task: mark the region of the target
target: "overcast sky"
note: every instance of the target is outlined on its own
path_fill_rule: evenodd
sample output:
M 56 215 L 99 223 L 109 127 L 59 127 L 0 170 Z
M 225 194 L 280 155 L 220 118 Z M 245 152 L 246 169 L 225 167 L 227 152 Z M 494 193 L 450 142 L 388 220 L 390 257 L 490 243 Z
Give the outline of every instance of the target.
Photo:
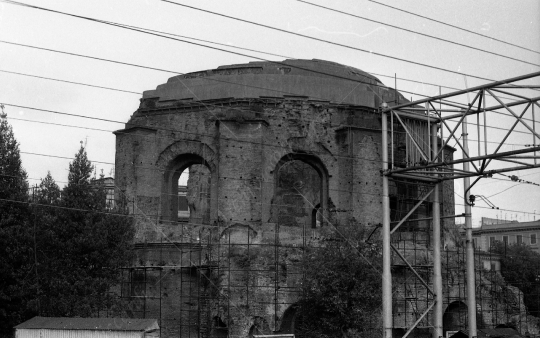
M 440 88 L 422 82 L 463 89 L 488 82 L 455 74 L 287 34 L 156 0 L 103 0 L 85 1 L 63 0 L 22 0 L 26 3 L 72 14 L 167 32 L 280 55 L 272 56 L 249 51 L 240 51 L 253 57 L 241 56 L 63 15 L 0 2 L 0 40 L 163 69 L 182 73 L 215 68 L 221 65 L 253 61 L 257 57 L 278 61 L 287 57 L 303 59 L 323 59 L 355 67 L 376 75 L 388 86 L 394 87 L 393 75 L 421 83 L 398 80 L 398 89 L 424 95 L 437 95 Z M 312 0 L 317 4 L 511 57 L 526 62 L 521 62 L 410 33 L 383 25 L 347 16 L 294 0 L 252 1 L 177 1 L 181 3 L 374 52 L 484 78 L 498 80 L 540 71 L 540 54 L 515 47 L 413 16 L 367 0 L 330 1 Z M 154 88 L 175 74 L 0 43 L 0 101 L 5 103 L 112 120 L 124 123 L 137 108 L 142 91 Z M 5 110 L 21 146 L 23 164 L 33 185 L 50 170 L 61 186 L 67 179 L 67 167 L 82 142 L 86 144 L 89 157 L 108 177 L 114 164 L 115 138 L 112 131 L 124 128 L 122 124 L 81 118 L 7 106 Z M 380 2 L 540 52 L 540 2 L 536 0 L 505 1 L 493 0 L 413 1 L 380 0 Z M 540 214 L 540 186 L 485 179 L 474 187 L 474 193 L 486 196 L 503 211 L 473 208 L 475 226 L 481 216 L 529 221 L 534 219 L 533 210 Z M 133 93 L 95 88 L 12 74 L 5 71 L 77 82 L 129 91 Z M 540 169 L 513 173 L 531 182 L 540 183 Z M 505 149 L 520 149 L 532 140 L 517 137 Z M 509 122 L 502 119 L 491 124 L 507 127 Z M 456 193 L 462 194 L 462 181 L 456 181 Z M 36 121 L 81 127 L 77 128 L 40 123 Z M 418 99 L 422 96 L 404 93 L 406 97 Z M 463 201 L 457 195 L 458 212 Z M 443 94 L 453 90 L 442 88 Z

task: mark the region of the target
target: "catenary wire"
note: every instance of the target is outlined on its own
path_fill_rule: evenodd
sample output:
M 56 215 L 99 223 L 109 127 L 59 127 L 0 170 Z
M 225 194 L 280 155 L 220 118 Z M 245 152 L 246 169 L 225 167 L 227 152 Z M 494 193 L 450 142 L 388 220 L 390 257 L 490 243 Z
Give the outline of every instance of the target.
M 408 63 L 425 67 L 455 74 L 468 76 L 474 78 L 487 81 L 492 81 L 494 80 L 482 77 L 468 74 L 422 63 L 384 54 L 363 49 L 347 45 L 302 34 L 271 26 L 262 24 L 255 22 L 238 18 L 215 12 L 167 0 L 160 0 L 164 2 L 203 12 L 210 14 L 219 16 L 246 23 L 285 33 L 302 37 L 316 41 L 322 42 L 366 53 Z M 5 2 L 9 0 L 1 0 Z
M 60 126 L 65 127 L 76 128 L 88 130 L 100 131 L 104 132 L 111 133 L 115 132 L 117 130 L 104 129 L 74 125 L 70 125 L 58 123 L 26 119 L 18 118 L 7 116 L 7 118 L 12 120 L 43 124 L 50 125 Z M 526 147 L 526 144 L 516 143 L 511 143 L 505 142 L 505 145 L 518 146 Z M 492 143 L 494 144 L 498 144 L 501 142 L 493 141 L 489 141 L 479 140 L 482 142 Z M 158 138 L 172 139 L 170 136 L 155 136 Z M 501 130 L 503 128 L 491 126 L 486 126 L 489 128 L 497 129 Z M 468 141 L 480 141 L 478 140 L 469 138 Z M 400 132 L 394 131 L 394 133 L 404 133 Z M 141 137 L 147 137 L 142 135 L 138 135 Z M 473 123 L 469 123 L 472 125 L 477 125 Z M 523 176 L 532 175 L 532 174 L 523 175 Z M 377 141 L 373 143 L 378 143 Z M 379 129 L 376 130 L 380 131 Z
M 71 81 L 52 78 L 23 73 L 16 72 L 4 70 L 0 69 L 0 72 L 5 73 L 23 76 L 42 79 L 53 81 L 66 83 L 84 86 L 96 88 L 109 90 L 127 93 L 140 95 L 140 93 L 139 92 L 131 91 L 120 89 L 89 84 L 78 82 Z
M 87 119 L 103 121 L 125 125 L 129 125 L 129 123 L 118 121 L 106 119 L 92 117 L 76 114 L 66 113 L 50 110 L 31 107 L 10 104 L 8 103 L 2 103 L 8 106 L 34 110 L 64 115 L 83 118 Z M 333 157 L 337 158 L 354 159 L 358 159 L 379 162 L 374 160 L 370 160 L 366 158 L 361 158 L 357 156 L 353 156 L 333 155 Z M 168 128 L 157 128 L 161 130 L 180 132 L 188 134 L 195 134 L 199 135 L 200 133 L 193 132 L 193 133 L 186 131 L 179 130 Z M 260 145 L 262 143 L 246 140 L 235 140 L 235 141 L 244 143 Z M 280 148 L 289 149 L 289 147 L 280 145 L 268 144 L 264 144 L 268 146 Z M 505 130 L 507 129 L 496 127 L 492 127 L 499 129 Z M 380 131 L 380 129 L 372 129 L 375 130 Z M 318 152 L 314 152 L 314 154 L 319 154 Z M 133 126 L 137 126 L 135 123 Z M 213 136 L 211 135 L 205 135 L 208 136 Z
M 36 121 L 24 119 L 14 118 L 9 118 L 11 119 L 24 121 L 29 122 L 41 123 L 57 125 L 65 127 L 70 127 L 86 129 L 101 131 L 108 132 L 112 132 L 109 130 L 95 128 L 91 128 L 78 126 L 59 124 L 48 122 Z M 53 155 L 38 153 L 21 151 L 21 153 L 26 154 L 39 156 L 43 156 L 62 159 L 73 159 L 69 157 Z M 366 159 L 368 158 L 361 158 L 357 156 L 352 156 L 352 158 L 376 162 L 380 162 L 381 161 Z M 115 164 L 111 162 L 99 161 L 92 161 L 96 163 L 113 165 Z M 156 168 L 149 168 L 141 166 L 136 166 L 134 167 L 139 167 L 144 169 L 157 170 L 161 170 Z M 235 179 L 248 181 L 251 179 L 246 179 L 231 177 L 226 177 L 230 179 Z M 516 182 L 521 184 L 525 184 L 528 182 Z M 532 182 L 531 184 L 537 184 Z M 492 179 L 497 179 L 496 177 Z M 503 180 L 499 179 L 497 180 Z M 507 175 L 502 175 L 505 176 Z M 341 191 L 343 190 L 338 190 Z
M 140 93 L 132 91 L 95 85 L 79 82 L 65 80 L 54 78 L 46 77 L 30 74 L 11 71 L 3 70 L 0 69 L 0 72 L 36 78 L 47 80 L 72 84 L 91 87 L 108 90 L 123 92 L 127 93 L 140 95 Z M 268 90 L 272 90 L 273 89 L 252 86 L 244 84 L 233 83 L 226 81 L 225 82 L 244 86 Z M 494 113 L 503 115 L 511 117 L 512 115 L 494 111 Z M 527 118 L 523 118 L 521 120 L 532 121 L 532 119 Z M 415 95 L 424 96 L 428 96 L 418 93 L 414 93 Z M 216 106 L 210 103 L 205 103 L 207 105 Z M 295 94 L 294 93 L 278 91 L 284 93 Z M 319 99 L 323 98 L 314 97 L 312 98 Z M 215 79 L 219 82 L 220 80 Z
M 72 208 L 66 207 L 59 207 L 63 209 L 68 209 L 80 211 L 91 212 L 95 212 L 107 214 L 111 214 L 110 212 L 102 212 L 89 209 Z M 505 211 L 518 213 L 525 214 L 530 214 L 537 215 L 533 212 L 523 211 L 500 208 L 496 210 Z M 0 201 L 21 203 L 36 204 L 31 202 L 26 202 L 10 199 L 0 199 Z M 114 215 L 130 217 L 141 216 L 137 214 L 131 215 L 117 214 L 113 214 Z M 493 210 L 492 208 L 488 207 L 476 206 L 477 208 Z M 382 197 L 382 194 L 371 194 L 367 193 L 365 194 Z M 463 206 L 466 204 L 454 203 L 457 206 Z M 453 193 L 462 199 L 464 198 L 457 193 Z M 51 207 L 56 207 L 58 206 L 49 206 Z M 4 176 L 10 176 L 8 175 L 1 175 Z M 42 205 L 44 206 L 48 206 L 50 205 Z M 273 205 L 271 204 L 265 204 L 268 205 Z M 263 202 L 258 202 L 261 203 Z M 199 224 L 202 225 L 204 224 Z
M 350 13 L 332 8 L 324 6 L 303 0 L 293 0 L 295 1 L 323 9 L 329 11 L 360 19 L 390 27 L 410 33 L 415 34 L 433 39 L 452 44 L 462 47 L 474 50 L 479 51 L 500 57 L 519 62 L 535 66 L 540 68 L 540 65 L 535 63 L 530 62 L 516 58 L 493 52 L 483 49 L 457 42 L 427 34 L 394 25 L 371 19 Z
M 86 209 L 66 207 L 34 203 L 29 201 L 22 201 L 10 199 L 0 198 L 0 201 L 17 203 L 31 205 L 36 205 L 54 208 L 86 212 L 93 212 L 103 214 L 107 214 L 115 216 L 124 217 L 128 217 L 133 218 L 142 215 L 138 214 L 133 214 L 129 215 L 117 213 L 113 213 L 104 211 L 98 211 L 90 209 Z M 537 213 L 524 211 L 499 208 L 498 211 L 504 211 L 518 213 L 523 214 L 527 214 L 538 215 Z M 213 226 L 207 224 L 197 223 L 187 223 L 192 225 Z M 475 208 L 494 210 L 489 207 L 476 206 L 475 204 Z M 460 206 L 464 206 L 464 204 L 456 203 L 454 204 Z M 235 220 L 238 221 L 243 221 L 241 220 Z
M 58 125 L 66 127 L 70 127 L 86 129 L 101 131 L 108 132 L 113 132 L 108 130 L 93 128 L 84 127 L 69 125 L 59 124 L 48 122 L 37 121 L 24 119 L 14 118 L 9 118 L 11 119 L 24 121 L 31 122 Z M 21 153 L 44 156 L 53 157 L 64 159 L 72 159 L 69 157 L 58 156 L 52 155 L 40 154 L 27 152 L 21 152 Z M 379 161 L 372 160 L 365 158 L 360 158 L 357 156 L 353 156 L 353 158 L 359 159 L 367 161 L 372 161 L 377 162 Z M 105 164 L 114 165 L 115 164 L 111 162 L 95 161 L 93 162 Z M 244 179 L 232 177 L 226 177 L 226 178 L 246 181 L 250 181 L 250 179 Z M 159 170 L 159 169 L 140 166 L 134 166 L 139 167 L 146 170 L 150 169 L 151 170 Z M 339 191 L 348 192 L 343 190 L 335 190 Z M 536 173 L 528 174 L 529 175 L 538 174 Z M 537 185 L 533 181 L 532 185 L 533 184 Z M 169 138 L 168 136 L 163 138 Z M 495 177 L 491 179 L 496 179 Z M 505 179 L 501 181 L 506 181 Z M 497 179 L 500 180 L 502 179 Z
M 60 112 L 58 111 L 38 108 L 13 104 L 5 102 L 0 102 L 1 103 L 7 106 L 46 112 L 50 113 L 70 116 L 83 118 L 88 119 L 101 121 L 126 125 L 130 125 L 130 123 L 119 121 L 88 116 L 71 113 Z M 188 134 L 199 134 L 201 133 L 191 132 L 185 131 L 167 128 L 158 128 L 163 130 L 174 131 L 182 132 Z M 508 129 L 502 127 L 490 126 L 486 126 L 486 127 L 499 130 L 508 131 Z M 522 134 L 529 135 L 528 132 L 517 130 L 515 130 L 512 132 Z M 242 140 L 238 142 L 255 143 L 260 144 L 252 141 Z M 508 114 L 505 114 L 500 112 L 494 112 L 505 116 L 512 117 Z M 468 124 L 472 125 L 476 125 L 475 123 L 469 122 Z M 353 127 L 355 126 L 340 125 L 346 127 Z M 380 129 L 372 129 L 375 130 L 380 131 Z M 207 136 L 212 136 L 210 135 L 204 135 Z M 305 121 L 310 121 L 309 119 Z
M 129 123 L 86 116 L 82 115 L 67 113 L 63 113 L 51 110 L 42 109 L 10 104 L 6 103 L 2 103 L 8 106 L 47 112 L 52 113 L 57 113 L 62 115 L 66 115 L 75 117 L 79 117 L 87 119 L 96 120 L 126 125 L 130 125 Z M 332 155 L 336 158 L 353 159 L 360 159 L 368 161 L 379 162 L 379 161 L 354 156 Z M 245 143 L 257 145 L 261 145 L 261 143 L 253 141 L 245 140 L 238 140 L 230 138 L 222 137 L 220 138 L 228 140 L 233 140 L 240 143 Z M 174 129 L 166 128 L 159 128 L 159 130 L 171 131 L 176 132 L 181 132 L 187 134 L 191 134 L 202 135 L 199 133 L 191 132 Z M 290 147 L 281 145 L 269 144 L 262 144 L 271 147 L 289 149 Z M 96 128 L 90 128 L 77 126 L 76 128 L 80 128 L 101 131 L 108 131 Z M 43 123 L 52 124 L 51 122 L 47 122 L 35 121 L 37 123 Z M 313 154 L 324 154 L 319 152 L 313 152 Z M 205 136 L 213 137 L 214 136 L 205 134 Z M 119 131 L 115 131 L 118 133 L 123 133 L 125 132 Z M 130 124 L 133 126 L 140 126 L 135 124 Z M 371 129 L 373 130 L 380 131 L 380 129 Z M 61 125 L 66 127 L 72 125 Z M 141 137 L 147 137 L 146 135 Z M 196 140 L 191 142 L 197 142 Z
M 345 238 L 339 231 L 338 229 L 335 229 L 341 236 Z M 360 252 L 358 252 L 362 258 L 366 259 L 365 258 L 365 257 L 362 256 Z M 71 208 L 69 209 L 75 210 L 75 208 Z M 36 205 L 36 203 L 32 203 L 35 205 Z M 83 211 L 84 210 L 78 209 L 79 210 Z M 14 202 L 18 202 L 20 201 L 16 201 Z M 44 206 L 48 206 L 50 205 L 46 205 Z M 125 216 L 129 216 L 131 215 L 127 215 Z M 66 209 L 65 206 L 64 209 Z M 94 212 L 96 211 L 91 211 Z M 331 225 L 333 226 L 332 223 Z
M 25 154 L 55 158 L 71 160 L 71 157 L 60 156 L 40 153 L 28 152 L 21 151 L 20 153 Z M 222 176 L 221 179 L 230 179 L 244 181 L 252 181 L 248 178 L 228 177 Z M 143 169 L 148 170 L 155 170 L 164 171 L 157 168 L 153 168 L 135 165 L 134 167 Z M 97 161 L 93 160 L 92 162 L 103 164 L 115 165 L 111 162 Z M 526 182 L 516 182 L 516 184 L 527 184 L 538 185 L 537 183 L 525 181 Z M 355 158 L 367 161 L 380 162 L 376 160 L 371 160 L 364 158 L 355 157 Z M 345 190 L 333 189 L 332 191 L 348 192 Z M 493 179 L 507 182 L 506 180 L 490 177 Z M 39 123 L 39 121 L 24 120 L 24 121 L 37 122 Z M 97 129 L 104 132 L 106 130 Z M 262 180 L 260 181 L 264 183 L 266 181 Z M 68 124 L 63 126 L 69 126 Z M 199 175 L 204 175 L 203 173 Z M 502 174 L 500 175 L 507 176 Z M 487 196 L 490 197 L 492 196 Z
M 71 16 L 96 22 L 132 30 L 143 33 L 150 34 L 166 38 L 171 38 L 171 37 L 161 35 L 151 32 L 160 32 L 143 28 L 139 28 L 135 26 L 131 26 L 90 18 L 80 16 L 48 9 L 24 4 L 9 0 L 0 0 L 12 4 L 16 4 L 21 6 L 39 9 L 65 15 Z M 190 43 L 199 46 L 214 49 L 221 51 L 243 56 L 257 59 L 282 65 L 282 63 L 252 56 L 212 47 L 195 43 L 188 41 L 173 38 L 171 39 L 181 42 Z M 329 76 L 343 78 L 333 74 L 329 74 L 292 65 L 287 65 L 292 67 L 305 70 L 316 73 L 320 73 Z M 427 97 L 429 96 L 406 91 L 401 92 Z M 390 88 L 383 85 L 380 85 L 369 83 L 370 85 L 379 87 Z M 348 78 L 344 78 L 348 80 L 362 83 L 362 81 L 354 80 Z M 260 53 L 274 55 L 276 54 L 259 51 Z M 161 33 L 163 34 L 172 35 L 176 35 L 171 33 Z M 247 50 L 247 48 L 239 47 L 242 49 Z M 230 47 L 234 49 L 238 47 Z M 215 42 L 211 43 L 220 44 Z M 494 81 L 489 79 L 485 80 Z M 194 39 L 200 41 L 200 39 Z
M 460 30 L 473 34 L 492 40 L 506 44 L 515 47 L 535 53 L 540 55 L 540 52 L 535 50 L 531 49 L 506 41 L 489 36 L 470 30 L 435 19 L 402 9 L 377 1 L 373 0 L 367 0 L 377 4 L 383 6 L 399 11 L 418 17 L 431 21 L 447 26 Z
M 105 162 L 100 162 L 103 163 L 107 163 Z M 67 158 L 65 159 L 69 159 L 71 158 Z M 109 163 L 107 164 L 111 164 L 113 163 Z M 365 160 L 367 160 L 366 158 Z M 232 177 L 231 176 L 231 178 L 232 178 Z
M 25 154 L 54 158 L 71 160 L 71 157 L 60 156 L 47 154 L 28 152 L 21 151 L 20 153 Z M 222 176 L 221 179 L 230 179 L 244 181 L 251 181 L 251 179 L 246 178 L 228 177 Z M 140 166 L 134 165 L 134 167 L 145 169 L 154 170 L 161 170 L 157 168 L 151 168 Z M 111 162 L 95 161 L 95 160 L 90 162 L 113 165 L 115 164 Z M 335 189 L 332 189 L 328 191 L 349 192 L 351 191 Z M 488 198 L 499 194 L 509 189 L 509 188 L 493 195 L 487 197 Z M 528 184 L 528 182 L 516 182 L 516 185 L 523 184 Z M 505 181 L 505 180 L 495 178 L 491 178 L 493 179 Z M 371 195 L 368 193 L 359 193 L 362 194 L 366 194 Z M 533 182 L 530 184 L 538 185 Z M 264 183 L 266 181 L 262 180 L 260 181 Z M 10 176 L 8 175 L 1 175 L 4 176 Z M 379 160 L 374 162 L 380 162 Z M 376 194 L 372 195 L 380 196 Z M 368 160 L 367 158 L 363 160 Z M 203 173 L 199 175 L 204 175 Z M 511 187 L 512 189 L 515 185 Z
M 185 73 L 175 72 L 151 67 L 147 67 L 139 65 L 132 64 L 94 57 L 85 56 L 80 54 L 70 53 L 33 46 L 14 43 L 0 40 L 0 42 L 5 43 L 21 46 L 40 49 L 53 52 L 63 53 L 76 56 L 84 57 L 88 57 L 88 58 L 117 63 L 133 66 L 144 68 L 169 72 L 182 75 L 185 75 Z M 355 82 L 364 83 L 368 84 L 372 86 L 381 87 L 392 90 L 391 88 L 383 85 L 379 85 L 365 82 L 348 78 L 344 79 Z M 244 86 L 263 89 L 285 93 L 289 92 L 277 91 L 279 90 L 264 88 L 250 85 L 240 84 Z M 425 97 L 430 97 L 427 95 L 425 95 L 408 91 L 402 90 L 402 92 L 420 96 Z M 234 84 L 234 83 L 217 79 L 206 78 L 213 81 L 229 83 Z M 318 72 L 322 74 L 333 77 L 344 78 L 333 74 Z M 290 66 L 301 69 L 313 72 L 317 72 L 317 71 L 300 67 L 289 65 Z M 424 82 L 407 79 L 402 79 L 402 80 L 420 83 L 424 84 L 424 83 Z M 276 63 L 281 65 L 281 62 L 276 62 L 267 60 L 265 61 Z M 376 75 L 390 77 L 392 77 L 387 75 L 373 74 Z M 437 86 L 436 84 L 425 83 L 426 84 Z M 446 88 L 457 89 L 452 87 L 443 87 Z M 507 99 L 513 100 L 514 98 L 505 98 Z M 265 54 L 267 52 L 258 52 Z M 504 98 L 502 95 L 498 97 Z M 453 102 L 452 100 L 447 102 Z
M 370 54 L 416 65 L 450 73 L 482 80 L 487 81 L 495 81 L 491 79 L 452 70 L 405 59 L 363 49 L 309 36 L 262 24 L 206 10 L 166 0 L 161 1 L 215 15 L 222 16 L 227 18 L 244 22 L 274 30 L 302 37 L 316 41 L 322 42 Z M 32 5 L 10 0 L 0 0 L 0 2 L 41 10 L 73 17 L 126 29 L 135 31 L 155 36 L 171 39 L 176 41 L 216 50 L 241 56 L 257 59 L 268 62 L 281 63 L 237 52 L 180 39 L 162 35 L 148 31 L 139 28 L 135 29 L 134 26 L 127 27 L 126 25 L 68 13 Z
M 0 72 L 31 77 L 48 80 L 67 83 L 72 84 L 85 86 L 97 88 L 102 89 L 117 91 L 140 95 L 139 92 L 135 92 L 126 90 L 107 87 L 94 85 L 78 82 L 64 80 L 53 78 L 39 76 L 30 74 L 26 74 L 12 71 L 0 70 Z M 505 116 L 512 117 L 510 114 L 501 112 L 493 111 L 493 113 L 498 114 Z M 506 129 L 502 128 L 491 126 L 486 126 L 489 128 L 505 130 Z M 532 119 L 523 117 L 520 119 L 527 121 L 533 121 Z M 218 106 L 210 103 L 203 103 L 206 105 L 213 106 Z M 498 143 L 493 141 L 485 141 L 491 143 Z M 527 132 L 515 131 L 522 134 Z M 425 95 L 416 93 L 416 95 L 424 96 Z M 513 144 L 508 143 L 506 143 L 511 145 Z M 521 145 L 519 144 L 514 144 L 515 145 Z M 473 125 L 477 124 L 471 123 Z M 342 126 L 347 126 L 346 124 Z
M 79 18 L 86 18 L 80 16 L 69 14 L 52 10 L 46 9 L 39 7 L 29 5 L 16 2 L 8 0 L 0 0 L 11 4 L 15 4 L 27 7 L 42 9 L 44 10 L 67 15 L 72 16 Z M 87 18 L 86 19 L 97 22 L 101 23 L 110 24 L 114 26 L 125 28 L 127 28 L 120 25 L 114 23 L 106 22 L 99 20 Z M 211 48 L 212 47 L 202 45 L 202 46 Z M 232 52 L 230 51 L 225 51 L 228 52 Z M 181 42 L 185 42 L 187 41 L 183 41 Z M 139 30 L 138 30 L 136 31 L 141 31 Z M 145 32 L 143 31 L 142 31 L 140 32 Z M 266 60 L 264 61 L 269 61 L 267 60 Z M 270 61 L 268 62 L 273 62 L 271 61 Z M 385 88 L 387 88 L 386 85 Z
M 187 73 L 147 66 L 109 59 L 68 52 L 52 49 L 31 45 L 18 43 L 2 40 L 0 40 L 0 43 L 3 43 L 28 48 L 73 56 L 118 64 L 122 65 L 163 72 L 179 75 L 186 75 Z M 384 77 L 415 83 L 454 90 L 462 90 L 459 88 L 451 87 L 422 81 L 404 78 L 396 77 L 389 75 L 375 73 L 371 72 L 370 75 Z M 234 83 L 217 79 L 210 79 L 208 80 L 219 82 L 235 84 Z M 400 91 L 410 94 L 428 97 L 428 96 L 412 92 Z M 273 55 L 272 53 L 256 50 L 256 52 L 262 54 Z M 259 87 L 243 84 L 239 84 L 248 87 L 259 88 Z M 502 96 L 498 97 L 513 100 L 516 98 L 509 98 Z M 186 38 L 203 41 L 202 40 L 191 37 L 186 37 Z M 243 47 L 227 46 L 231 48 L 239 48 L 244 49 Z M 294 57 L 288 56 L 281 56 L 287 58 L 294 59 Z M 268 88 L 263 89 L 272 90 L 278 92 L 277 90 Z M 217 42 L 208 41 L 211 43 L 217 44 Z M 173 35 L 172 33 L 162 33 Z

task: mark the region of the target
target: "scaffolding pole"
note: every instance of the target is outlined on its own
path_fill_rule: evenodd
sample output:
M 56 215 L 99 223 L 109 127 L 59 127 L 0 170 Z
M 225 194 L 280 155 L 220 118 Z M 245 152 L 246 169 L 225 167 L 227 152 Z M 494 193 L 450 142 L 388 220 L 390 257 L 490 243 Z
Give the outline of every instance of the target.
M 382 154 L 382 188 L 383 192 L 382 201 L 382 209 L 383 223 L 382 228 L 383 250 L 383 263 L 382 286 L 382 300 L 383 338 L 392 338 L 393 319 L 392 314 L 392 282 L 391 271 L 390 220 L 389 182 L 389 179 L 386 173 L 388 169 L 388 139 L 387 112 L 384 111 L 386 104 L 383 102 L 382 119 L 382 138 L 381 142 Z

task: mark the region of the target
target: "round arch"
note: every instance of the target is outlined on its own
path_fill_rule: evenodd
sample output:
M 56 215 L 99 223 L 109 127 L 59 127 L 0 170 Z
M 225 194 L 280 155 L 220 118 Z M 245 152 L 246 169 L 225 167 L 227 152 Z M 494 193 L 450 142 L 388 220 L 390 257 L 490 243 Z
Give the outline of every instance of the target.
M 174 198 L 178 195 L 178 180 L 182 172 L 189 167 L 193 165 L 203 165 L 210 170 L 210 219 L 216 219 L 217 211 L 217 180 L 214 160 L 215 158 L 214 152 L 205 144 L 195 141 L 190 142 L 186 141 L 178 141 L 166 148 L 160 155 L 155 165 L 162 170 L 161 187 L 161 220 L 164 222 L 176 223 L 178 220 L 178 198 Z
M 468 308 L 464 302 L 460 301 L 454 301 L 448 305 L 443 315 L 443 332 L 445 335 L 447 331 L 456 331 L 467 328 L 467 324 Z
M 317 216 L 317 212 L 321 210 L 322 218 L 320 225 L 324 225 L 329 216 L 328 203 L 329 196 L 328 191 L 328 181 L 329 175 L 326 167 L 320 158 L 314 155 L 306 153 L 298 153 L 290 153 L 283 156 L 277 163 L 273 172 L 274 176 L 274 195 L 278 190 L 280 169 L 287 165 L 290 161 L 300 161 L 308 165 L 316 171 L 320 178 L 319 203 L 317 206 L 312 206 L 312 209 L 317 211 L 310 213 L 311 220 L 310 225 L 316 224 L 316 219 L 312 218 Z
M 298 310 L 298 306 L 297 304 L 293 304 L 287 308 L 284 312 L 281 318 L 281 321 L 279 333 L 282 334 L 294 334 L 295 332 L 295 326 L 297 319 Z

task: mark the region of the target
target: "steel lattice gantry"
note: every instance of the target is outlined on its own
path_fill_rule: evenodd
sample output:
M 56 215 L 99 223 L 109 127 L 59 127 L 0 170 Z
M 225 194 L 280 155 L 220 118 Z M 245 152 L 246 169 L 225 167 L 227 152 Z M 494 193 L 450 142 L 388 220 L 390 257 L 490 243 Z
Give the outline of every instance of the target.
M 476 318 L 474 255 L 472 232 L 470 190 L 481 178 L 490 177 L 494 174 L 540 167 L 540 137 L 538 123 L 538 112 L 540 108 L 540 72 L 512 78 L 391 107 L 384 103 L 381 108 L 382 120 L 383 230 L 383 273 L 382 278 L 383 304 L 382 309 L 384 338 L 392 337 L 393 321 L 392 305 L 393 296 L 391 267 L 394 259 L 401 259 L 413 273 L 430 296 L 430 303 L 410 326 L 404 336 L 408 336 L 420 322 L 430 313 L 433 338 L 443 337 L 443 302 L 441 268 L 441 214 L 439 208 L 439 185 L 448 180 L 463 179 L 464 189 L 467 264 L 466 269 L 468 328 L 470 337 L 477 337 Z M 432 207 L 432 240 L 431 245 L 433 261 L 431 283 L 424 279 L 391 242 L 392 235 L 429 196 Z M 391 228 L 390 211 L 389 180 L 402 179 L 409 181 L 428 184 L 432 187 L 415 206 L 395 225 Z M 399 124 L 405 132 L 405 161 L 398 166 L 394 152 L 395 140 L 394 123 Z M 451 160 L 443 158 L 443 151 L 451 142 L 455 143 L 456 152 Z M 506 150 L 508 143 L 517 139 L 520 143 L 529 142 L 520 149 Z M 474 128 L 469 128 L 468 118 L 475 118 Z M 422 121 L 422 131 L 412 125 L 418 121 Z M 476 135 L 474 140 L 469 139 L 469 133 Z M 462 170 L 453 167 L 462 163 Z M 475 147 L 468 148 L 472 141 Z M 475 178 L 474 182 L 470 184 L 470 178 Z M 391 122 L 388 129 L 389 118 Z

